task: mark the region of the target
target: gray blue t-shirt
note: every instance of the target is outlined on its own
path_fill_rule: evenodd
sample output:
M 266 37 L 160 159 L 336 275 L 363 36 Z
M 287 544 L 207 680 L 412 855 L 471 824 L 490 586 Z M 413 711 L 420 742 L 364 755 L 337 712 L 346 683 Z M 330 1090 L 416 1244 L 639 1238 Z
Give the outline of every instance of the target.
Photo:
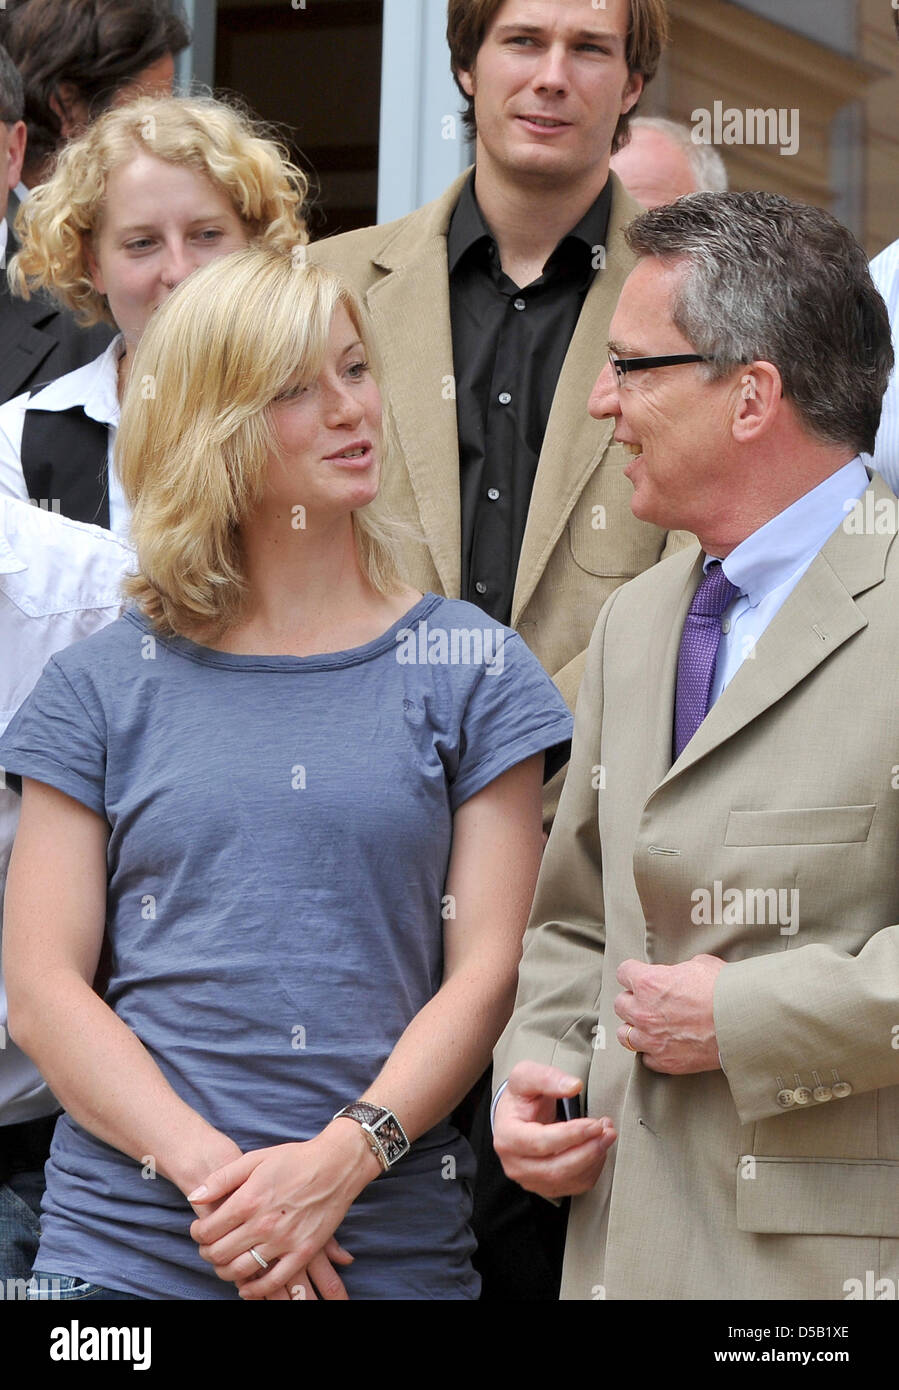
M 518 635 L 494 624 L 473 605 L 428 594 L 382 636 L 350 651 L 305 657 L 229 655 L 180 639 L 162 640 L 137 609 L 52 659 L 0 743 L 0 766 L 56 787 L 104 817 L 109 824 L 107 929 L 113 962 L 106 1001 L 143 1042 L 179 1096 L 245 1150 L 311 1138 L 370 1085 L 409 1022 L 440 987 L 444 929 L 452 931 L 453 904 L 444 897 L 454 810 L 514 764 L 569 740 L 572 720 L 557 690 Z M 175 1186 L 93 1136 L 65 1115 L 58 1124 L 49 1163 L 38 1268 L 156 1299 L 236 1298 L 235 1287 L 218 1279 L 188 1234 L 193 1212 Z M 477 1294 L 468 1221 L 473 1160 L 469 1146 L 446 1121 L 418 1140 L 411 1154 L 365 1189 L 337 1233 L 356 1260 L 344 1276 L 350 1298 L 471 1298 Z

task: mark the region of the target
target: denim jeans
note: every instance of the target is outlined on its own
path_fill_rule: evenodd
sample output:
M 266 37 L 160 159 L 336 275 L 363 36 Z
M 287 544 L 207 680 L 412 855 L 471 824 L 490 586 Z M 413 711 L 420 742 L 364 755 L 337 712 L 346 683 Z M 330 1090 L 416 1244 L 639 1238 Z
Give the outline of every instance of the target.
M 12 1174 L 5 1183 L 0 1183 L 0 1280 L 29 1280 L 37 1252 L 40 1236 L 40 1207 L 45 1185 L 43 1164 L 39 1167 Z
M 54 1274 L 36 1269 L 27 1290 L 26 1297 L 29 1301 L 86 1300 L 144 1301 L 139 1296 L 93 1284 L 72 1276 Z

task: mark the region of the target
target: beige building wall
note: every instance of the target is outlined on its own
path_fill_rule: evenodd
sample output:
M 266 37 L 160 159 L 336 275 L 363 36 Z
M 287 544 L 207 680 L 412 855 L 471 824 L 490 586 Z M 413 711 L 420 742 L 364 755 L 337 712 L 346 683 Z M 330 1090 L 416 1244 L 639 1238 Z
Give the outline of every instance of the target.
M 872 254 L 899 237 L 899 41 L 890 0 L 860 0 L 860 50 L 863 57 L 885 73 L 871 84 L 865 98 L 866 242 Z
M 899 47 L 890 0 L 858 0 L 858 56 L 849 57 L 725 0 L 670 0 L 673 42 L 657 80 L 648 90 L 645 111 L 693 124 L 694 111 L 736 110 L 773 109 L 781 113 L 782 132 L 796 133 L 796 153 L 781 153 L 778 144 L 720 144 L 733 188 L 774 191 L 828 208 L 852 225 L 871 255 L 899 236 Z
M 781 154 L 776 145 L 724 144 L 721 148 L 733 188 L 776 191 L 829 208 L 857 232 L 871 255 L 899 236 L 899 49 L 891 0 L 855 0 L 855 56 L 847 56 L 789 28 L 782 18 L 809 12 L 809 0 L 787 0 L 759 5 L 775 18 L 766 18 L 731 0 L 669 0 L 673 43 L 640 109 L 689 123 L 694 110 L 775 110 L 799 130 L 796 154 Z M 375 221 L 378 186 L 381 0 L 312 0 L 304 7 L 279 0 L 218 0 L 215 84 L 238 91 L 260 115 L 283 124 L 320 181 L 320 235 Z M 852 0 L 816 0 L 825 18 L 831 4 L 847 8 L 846 34 L 852 38 Z M 426 0 L 444 12 L 446 0 Z

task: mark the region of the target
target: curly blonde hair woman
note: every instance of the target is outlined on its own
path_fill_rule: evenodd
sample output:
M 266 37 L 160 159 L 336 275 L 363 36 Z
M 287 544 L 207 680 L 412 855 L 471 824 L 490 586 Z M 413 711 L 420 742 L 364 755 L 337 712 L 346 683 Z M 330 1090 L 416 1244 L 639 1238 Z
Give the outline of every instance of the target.
M 150 317 L 181 280 L 202 264 L 254 242 L 287 251 L 307 241 L 302 209 L 308 182 L 275 142 L 238 109 L 211 98 L 142 98 L 107 112 L 62 151 L 54 175 L 21 207 L 16 226 L 22 247 L 8 269 L 12 290 L 23 297 L 46 291 L 87 325 L 106 320 L 121 331 L 103 355 L 88 365 L 0 408 L 0 489 L 17 497 L 38 499 L 69 516 L 127 531 L 128 511 L 111 458 L 120 404 L 137 345 Z

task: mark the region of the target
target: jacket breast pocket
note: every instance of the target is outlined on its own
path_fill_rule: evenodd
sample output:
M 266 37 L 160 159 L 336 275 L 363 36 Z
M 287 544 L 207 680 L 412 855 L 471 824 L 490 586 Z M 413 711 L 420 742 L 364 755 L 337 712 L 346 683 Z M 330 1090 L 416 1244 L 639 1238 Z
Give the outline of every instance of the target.
M 607 455 L 594 472 L 573 510 L 568 523 L 569 546 L 573 560 L 579 568 L 597 576 L 634 577 L 657 562 L 665 544 L 666 532 L 650 523 L 637 520 L 629 507 L 634 487 L 624 475 L 624 463 Z
M 743 1231 L 767 1234 L 842 1235 L 887 1238 L 899 1237 L 899 1160 L 771 1157 L 752 1155 L 752 1166 L 747 1173 L 744 1159 L 737 1177 L 737 1228 Z
M 817 845 L 863 842 L 867 840 L 876 807 L 871 804 L 863 805 L 756 811 L 730 811 L 724 840 L 725 846 Z

